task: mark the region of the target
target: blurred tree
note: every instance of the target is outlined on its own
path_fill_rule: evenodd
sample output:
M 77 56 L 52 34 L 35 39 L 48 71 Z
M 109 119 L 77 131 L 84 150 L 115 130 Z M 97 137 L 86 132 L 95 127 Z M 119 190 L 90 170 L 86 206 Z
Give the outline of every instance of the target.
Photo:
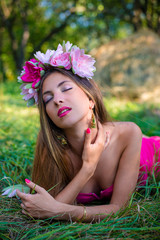
M 33 49 L 31 45 L 33 44 L 35 50 L 39 50 L 44 42 L 48 41 L 55 33 L 58 34 L 58 32 L 63 30 L 66 27 L 70 17 L 74 15 L 74 11 L 65 13 L 68 9 L 67 7 L 61 8 L 61 14 L 63 14 L 63 18 L 56 16 L 60 11 L 57 11 L 56 3 L 52 13 L 52 15 L 43 4 L 44 1 L 36 0 L 35 1 L 29 0 L 24 1 L 18 0 L 1 0 L 0 5 L 0 20 L 1 42 L 1 46 L 0 50 L 1 56 L 1 66 L 3 66 L 3 62 L 5 61 L 3 57 L 3 53 L 7 53 L 7 47 L 8 49 L 9 57 L 13 57 L 13 61 L 14 69 L 20 71 L 25 58 L 25 55 L 31 51 L 32 54 Z M 47 15 L 51 15 L 50 17 Z M 47 6 L 47 0 L 46 3 Z
M 15 78 L 15 74 L 21 70 L 24 60 L 33 57 L 33 53 L 39 50 L 44 51 L 48 48 L 55 48 L 58 43 L 68 39 L 82 47 L 87 46 L 87 51 L 94 47 L 96 47 L 112 38 L 122 38 L 134 31 L 136 31 L 145 26 L 160 34 L 160 8 L 159 0 L 86 0 L 32 0 L 1 0 L 0 5 L 0 76 L 3 80 L 7 78 L 11 80 Z
M 134 30 L 136 31 L 143 27 L 143 26 L 147 26 L 147 27 L 160 35 L 160 1 L 158 0 L 136 0 L 128 1 L 123 0 L 119 1 L 121 2 L 123 8 L 126 15 L 124 19 L 130 23 L 134 26 Z
M 99 1 L 92 1 L 92 5 L 94 10 L 94 12 L 97 7 L 99 11 L 96 17 L 96 21 L 102 19 L 103 22 L 105 22 L 106 31 L 114 36 L 118 28 L 122 25 L 127 23 L 131 26 L 132 26 L 134 31 L 137 31 L 143 27 L 147 27 L 160 35 L 160 0 L 118 0 L 120 1 L 114 0 L 103 0 Z

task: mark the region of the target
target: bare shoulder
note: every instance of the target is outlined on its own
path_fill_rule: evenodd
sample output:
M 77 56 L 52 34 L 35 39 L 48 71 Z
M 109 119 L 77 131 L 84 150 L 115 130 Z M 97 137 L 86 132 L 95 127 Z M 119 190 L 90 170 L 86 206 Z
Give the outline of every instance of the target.
M 123 162 L 122 158 L 122 154 L 124 159 L 124 151 L 126 156 L 126 158 L 125 156 L 126 161 L 131 162 L 133 158 L 127 157 L 131 155 L 134 156 L 135 152 L 140 151 L 141 141 L 142 135 L 141 130 L 135 123 L 131 122 L 107 122 L 109 123 L 103 125 L 104 129 L 104 131 L 109 132 L 110 136 L 110 140 L 108 145 L 105 149 L 102 155 L 98 165 L 96 175 L 100 185 L 102 189 L 106 189 L 107 187 L 112 185 L 115 180 L 116 175 L 120 165 L 119 166 L 120 162 Z
M 121 122 L 119 126 L 117 125 L 118 130 L 119 128 L 119 134 L 125 137 L 129 138 L 133 136 L 141 137 L 142 136 L 142 132 L 138 125 L 133 122 Z
M 134 137 L 141 138 L 142 136 L 142 132 L 138 125 L 133 122 L 110 122 L 104 125 L 104 126 L 107 131 L 109 131 L 112 137 L 121 138 L 125 138 L 126 140 L 132 138 L 130 137 Z
M 110 122 L 104 125 L 104 127 L 105 131 L 110 133 L 110 143 L 109 145 L 113 147 L 116 145 L 120 152 L 122 152 L 129 143 L 132 144 L 140 144 L 142 140 L 142 132 L 138 125 L 133 122 Z

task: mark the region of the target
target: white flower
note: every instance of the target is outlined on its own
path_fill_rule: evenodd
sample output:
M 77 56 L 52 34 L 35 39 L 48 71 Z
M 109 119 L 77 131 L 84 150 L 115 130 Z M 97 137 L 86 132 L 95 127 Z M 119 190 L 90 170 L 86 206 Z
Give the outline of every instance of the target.
M 8 196 L 8 197 L 12 197 L 16 196 L 16 189 L 12 191 Z
M 13 197 L 16 196 L 16 188 L 15 190 L 13 186 L 10 187 L 2 193 L 3 196 L 6 195 L 9 197 Z
M 4 192 L 0 195 L 7 195 L 7 197 L 12 197 L 16 196 L 16 191 L 17 189 L 22 192 L 27 193 L 31 192 L 30 191 L 30 188 L 27 186 L 20 184 L 16 184 L 18 185 L 13 185 L 5 188 L 1 191 Z
M 1 194 L 3 195 L 6 195 L 12 191 L 12 187 L 10 188 L 9 188 L 5 191 Z
M 49 60 L 51 56 L 55 51 L 53 50 L 48 49 L 45 54 L 40 52 L 41 51 L 35 52 L 37 53 L 33 55 L 38 59 L 38 60 L 44 64 L 45 63 L 47 63 L 48 65 L 49 61 Z
M 67 43 L 65 43 L 66 52 L 69 52 L 71 49 L 72 45 L 68 40 Z
M 22 89 L 22 92 L 19 94 L 24 95 L 23 99 L 26 101 L 27 101 L 32 98 L 36 99 L 35 100 L 35 103 L 38 104 L 38 94 L 36 90 L 37 89 L 31 88 L 25 88 L 27 84 L 28 83 L 23 83 L 25 84 L 22 84 L 20 88 Z

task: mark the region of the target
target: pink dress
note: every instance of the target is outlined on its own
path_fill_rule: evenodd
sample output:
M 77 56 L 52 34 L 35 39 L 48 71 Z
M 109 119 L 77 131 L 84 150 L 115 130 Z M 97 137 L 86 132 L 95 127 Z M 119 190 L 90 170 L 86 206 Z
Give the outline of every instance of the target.
M 145 185 L 148 177 L 148 174 L 152 174 L 154 170 L 155 176 L 156 177 L 160 172 L 160 137 L 156 136 L 152 136 L 154 137 L 145 138 L 145 137 L 142 138 L 142 142 L 140 158 L 140 168 L 138 181 L 139 185 Z M 96 200 L 109 199 L 111 198 L 113 190 L 113 185 L 106 189 L 101 191 L 98 195 L 94 193 L 79 193 L 77 197 L 77 202 L 82 204 L 89 203 Z

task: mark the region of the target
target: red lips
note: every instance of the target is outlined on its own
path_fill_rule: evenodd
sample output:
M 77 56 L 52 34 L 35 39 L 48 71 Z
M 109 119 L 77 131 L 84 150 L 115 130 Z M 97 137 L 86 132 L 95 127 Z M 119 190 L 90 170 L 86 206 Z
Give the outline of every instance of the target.
M 71 110 L 71 108 L 66 106 L 63 106 L 63 107 L 59 109 L 57 114 L 59 118 L 60 116 L 60 118 L 68 114 Z

